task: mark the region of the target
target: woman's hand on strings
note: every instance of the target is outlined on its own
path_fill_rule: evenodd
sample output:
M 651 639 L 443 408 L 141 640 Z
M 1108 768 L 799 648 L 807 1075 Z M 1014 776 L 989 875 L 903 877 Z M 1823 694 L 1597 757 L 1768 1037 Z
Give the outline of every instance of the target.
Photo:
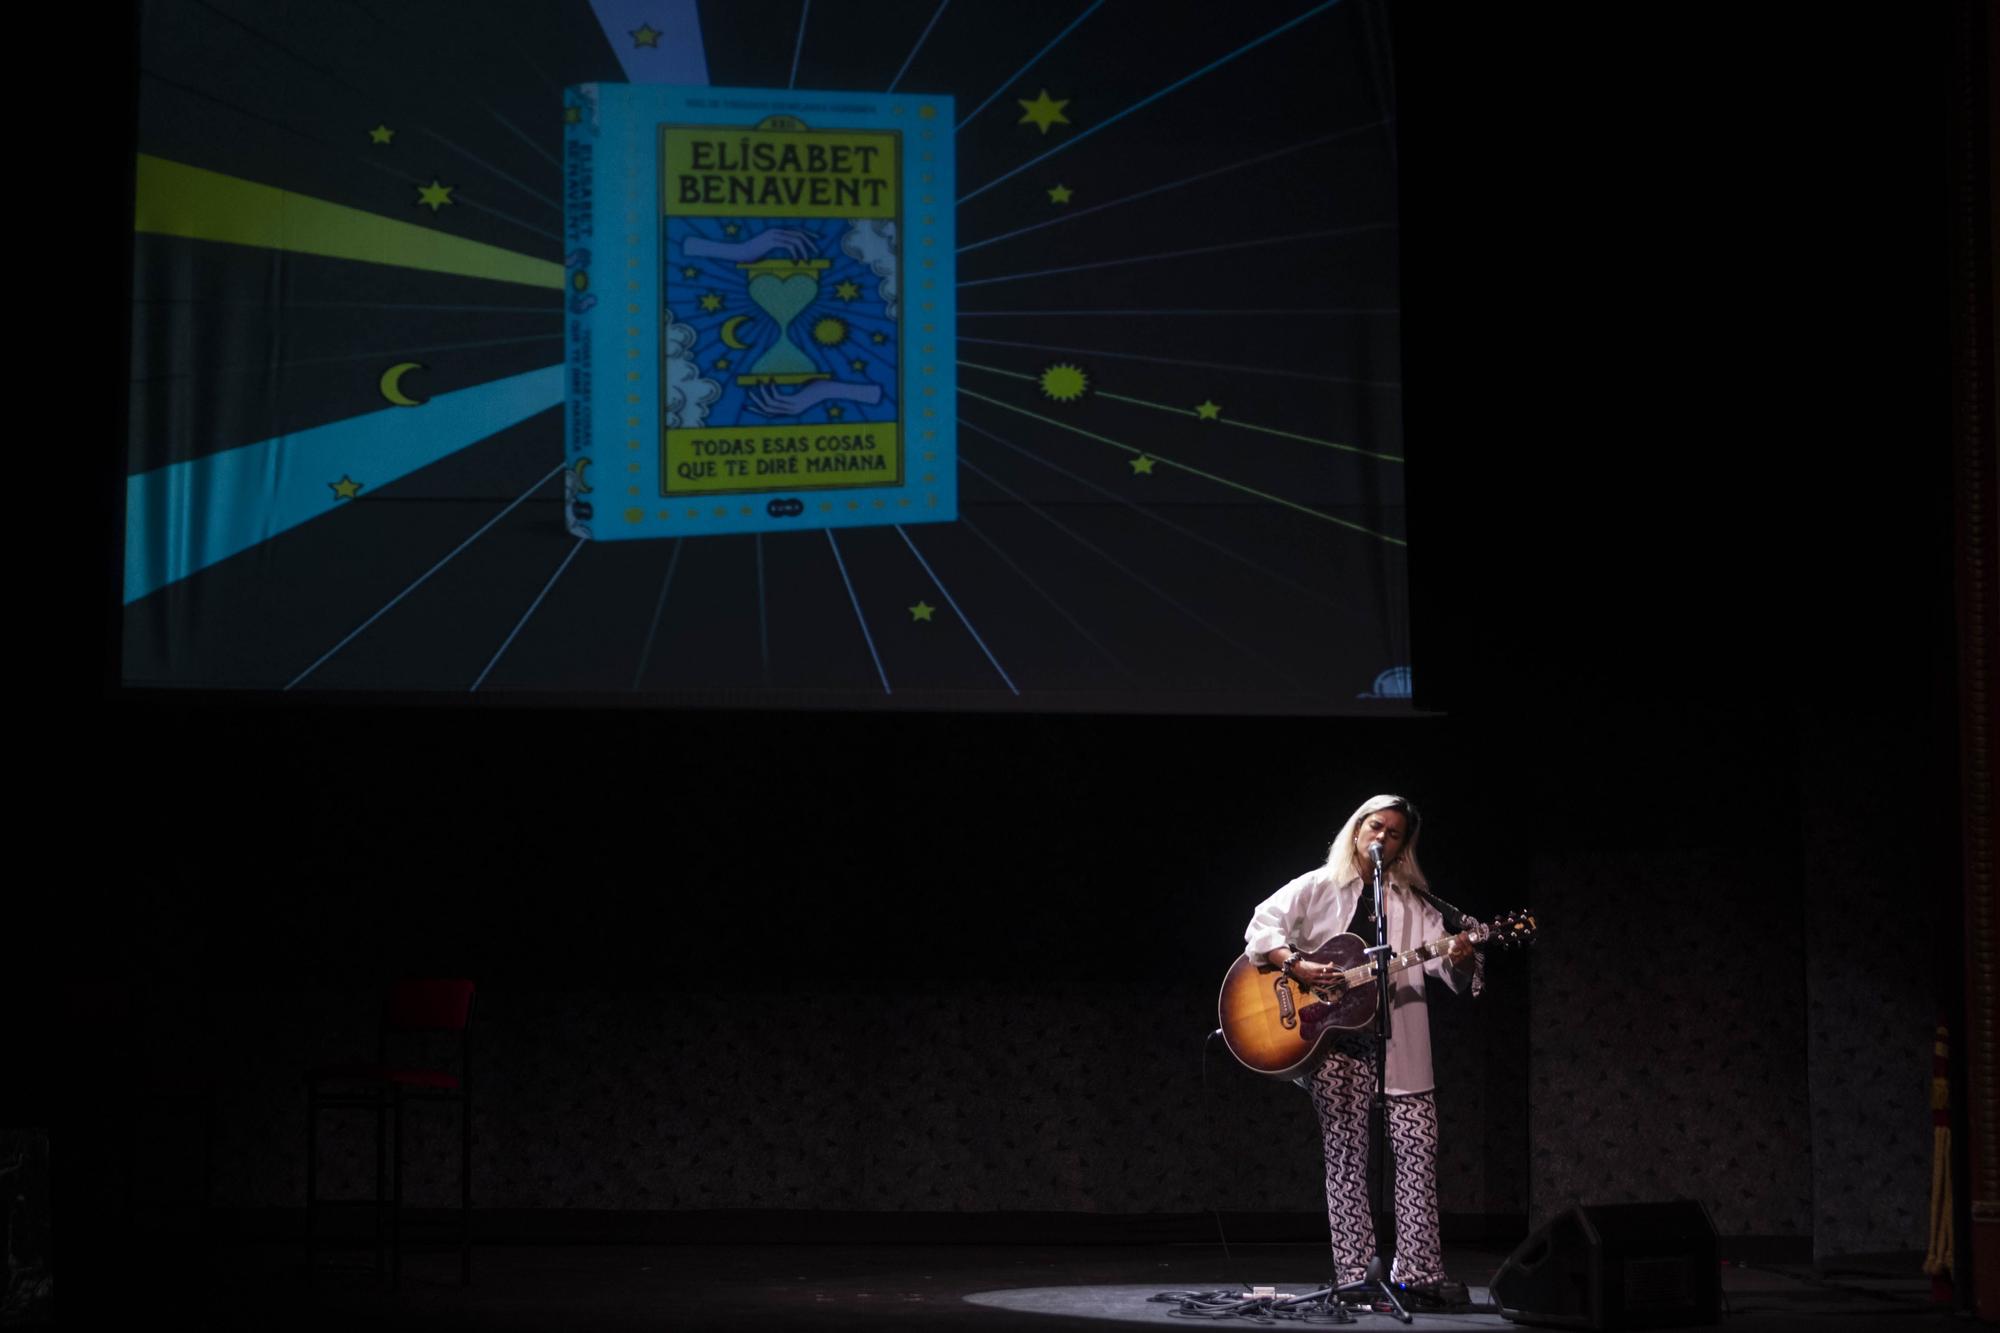
M 1346 988 L 1342 969 L 1335 964 L 1314 962 L 1296 955 L 1289 961 L 1288 969 L 1295 980 L 1308 989 L 1338 992 Z

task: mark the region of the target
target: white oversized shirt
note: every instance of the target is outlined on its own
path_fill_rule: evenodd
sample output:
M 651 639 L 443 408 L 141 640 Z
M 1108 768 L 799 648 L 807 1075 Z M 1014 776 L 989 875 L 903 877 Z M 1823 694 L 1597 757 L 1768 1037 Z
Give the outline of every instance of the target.
M 1348 929 L 1367 889 L 1360 875 L 1338 884 L 1324 865 L 1288 882 L 1257 907 L 1245 933 L 1245 955 L 1255 963 L 1268 963 L 1267 954 L 1282 946 L 1309 953 Z M 1483 988 L 1483 969 L 1476 954 L 1473 967 L 1462 972 L 1440 957 L 1392 976 L 1392 1034 L 1387 1048 L 1386 1089 L 1392 1097 L 1433 1091 L 1434 1083 L 1423 975 L 1434 975 L 1455 991 L 1467 988 L 1476 996 Z M 1389 945 L 1399 953 L 1447 934 L 1439 911 L 1396 880 L 1391 869 L 1385 872 L 1385 899 Z M 1366 944 L 1373 945 L 1372 926 Z

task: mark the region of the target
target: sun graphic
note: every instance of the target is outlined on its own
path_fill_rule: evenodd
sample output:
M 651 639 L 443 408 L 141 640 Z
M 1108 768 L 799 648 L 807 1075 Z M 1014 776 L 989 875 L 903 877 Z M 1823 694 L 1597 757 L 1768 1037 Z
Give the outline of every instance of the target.
M 848 335 L 848 326 L 845 321 L 836 317 L 828 316 L 820 319 L 812 326 L 811 335 L 815 342 L 823 346 L 836 346 L 845 341 Z
M 1048 397 L 1058 402 L 1070 402 L 1082 397 L 1089 387 L 1088 379 L 1084 371 L 1071 364 L 1059 363 L 1045 369 L 1040 378 L 1041 388 Z

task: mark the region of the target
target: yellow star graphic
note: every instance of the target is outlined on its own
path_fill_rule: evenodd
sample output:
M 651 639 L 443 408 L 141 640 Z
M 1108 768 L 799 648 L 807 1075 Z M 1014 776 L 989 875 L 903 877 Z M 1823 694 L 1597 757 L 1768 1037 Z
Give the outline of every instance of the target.
M 857 285 L 851 281 L 842 281 L 835 289 L 836 296 L 843 301 L 851 301 L 857 299 L 860 293 Z
M 700 299 L 700 307 L 705 312 L 713 313 L 721 308 L 722 298 L 716 293 L 706 293 Z
M 740 230 L 739 224 L 731 223 L 724 226 L 725 235 L 736 236 Z
M 363 484 L 355 482 L 344 473 L 343 478 L 338 482 L 328 483 L 335 493 L 336 500 L 348 500 L 354 498 L 363 488 Z
M 577 106 L 565 106 L 564 111 L 564 124 L 579 124 L 582 119 L 582 108 Z
M 927 104 L 920 106 L 918 113 L 919 117 L 925 119 L 934 118 L 936 113 L 934 106 Z
M 838 406 L 829 406 L 827 410 L 828 414 L 830 420 L 838 420 L 842 418 L 844 414 L 842 409 Z
M 730 360 L 726 357 L 717 359 L 714 363 L 714 368 L 719 371 L 727 371 L 731 366 Z
M 1071 198 L 1072 192 L 1067 186 L 1059 185 L 1048 190 L 1049 197 L 1053 203 L 1062 204 L 1068 203 Z
M 857 358 L 850 361 L 850 365 L 852 369 L 858 372 L 862 372 L 866 370 L 867 366 L 866 362 L 861 359 Z
M 649 24 L 643 24 L 641 28 L 629 31 L 635 43 L 635 49 L 639 47 L 651 47 L 658 48 L 661 31 L 652 28 Z
M 393 138 L 394 131 L 384 125 L 379 125 L 369 132 L 372 142 L 378 144 L 389 144 Z
M 931 622 L 935 608 L 920 599 L 919 603 L 908 608 L 914 621 Z
M 1035 124 L 1045 136 L 1053 124 L 1067 124 L 1071 123 L 1061 110 L 1068 105 L 1070 99 L 1052 100 L 1044 87 L 1033 101 L 1025 99 L 1016 99 L 1024 109 L 1024 115 L 1018 123 Z
M 452 203 L 451 192 L 455 187 L 444 186 L 435 179 L 429 186 L 420 187 L 418 205 L 422 206 L 429 205 L 435 214 L 442 206 Z
M 883 344 L 886 340 L 886 335 L 880 332 L 875 332 L 871 334 L 871 340 L 876 344 Z
M 1155 460 L 1147 456 L 1142 455 L 1129 461 L 1134 474 L 1152 475 Z
M 699 274 L 698 268 L 691 266 L 683 267 L 682 276 L 685 278 L 691 279 Z
M 1197 405 L 1195 410 L 1199 418 L 1203 420 L 1219 420 L 1220 406 L 1206 399 L 1202 404 Z

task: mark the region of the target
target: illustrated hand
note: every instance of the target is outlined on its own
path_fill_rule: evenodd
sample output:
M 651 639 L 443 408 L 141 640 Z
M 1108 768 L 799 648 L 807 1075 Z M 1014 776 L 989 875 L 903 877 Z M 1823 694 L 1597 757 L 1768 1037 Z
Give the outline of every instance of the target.
M 847 400 L 870 404 L 880 403 L 882 387 L 875 384 L 859 384 L 821 380 L 809 382 L 790 394 L 781 394 L 771 385 L 759 385 L 746 395 L 750 409 L 766 416 L 795 416 L 822 402 L 830 400 Z
M 801 260 L 811 257 L 817 251 L 818 239 L 813 233 L 801 229 L 780 227 L 766 229 L 742 240 L 724 241 L 695 236 L 686 237 L 682 243 L 683 254 L 689 257 L 715 258 L 735 262 L 753 262 L 774 251 L 782 250 L 790 259 Z

